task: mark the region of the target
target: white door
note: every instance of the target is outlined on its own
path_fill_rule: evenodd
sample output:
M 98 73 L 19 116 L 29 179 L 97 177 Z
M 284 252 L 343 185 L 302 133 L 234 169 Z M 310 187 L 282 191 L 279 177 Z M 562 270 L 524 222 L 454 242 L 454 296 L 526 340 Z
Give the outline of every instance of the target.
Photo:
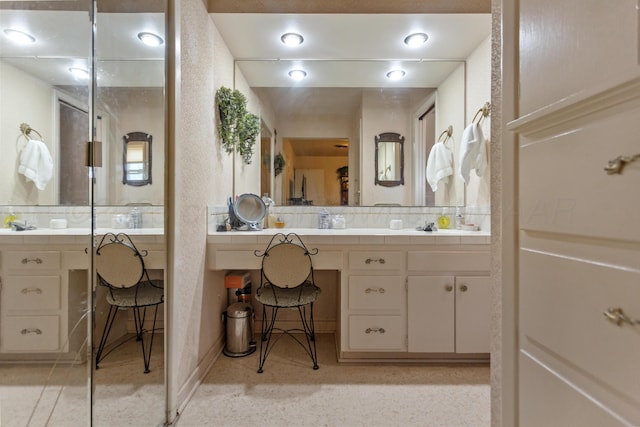
M 455 280 L 454 276 L 408 276 L 408 296 L 407 300 L 408 314 L 408 352 L 423 352 L 446 353 L 455 351 L 455 295 L 454 290 Z
M 640 323 L 640 254 L 640 158 L 624 167 L 620 173 L 604 171 L 612 158 L 640 154 L 640 80 L 637 0 L 519 0 L 519 95 L 517 106 L 520 116 L 507 127 L 518 135 L 518 244 L 517 317 L 518 421 L 519 426 L 599 426 L 640 425 Z

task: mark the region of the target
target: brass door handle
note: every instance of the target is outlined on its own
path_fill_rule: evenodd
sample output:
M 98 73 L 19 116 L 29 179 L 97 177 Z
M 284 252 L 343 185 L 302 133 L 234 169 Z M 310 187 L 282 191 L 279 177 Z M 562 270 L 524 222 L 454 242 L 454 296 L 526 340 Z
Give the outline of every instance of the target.
M 624 323 L 633 326 L 640 325 L 640 320 L 631 318 L 624 312 L 622 308 L 618 307 L 614 308 L 610 307 L 603 313 L 606 319 L 620 327 Z
M 618 174 L 622 174 L 623 169 L 627 164 L 635 161 L 640 159 L 640 153 L 632 156 L 619 156 L 614 159 L 608 161 L 607 165 L 604 169 L 609 175 Z

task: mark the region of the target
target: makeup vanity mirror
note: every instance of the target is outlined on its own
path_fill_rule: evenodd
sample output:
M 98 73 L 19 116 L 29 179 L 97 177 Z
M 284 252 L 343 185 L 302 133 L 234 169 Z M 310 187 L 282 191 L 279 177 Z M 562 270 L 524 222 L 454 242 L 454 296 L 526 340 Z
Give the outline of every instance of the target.
M 389 132 L 380 134 L 375 137 L 375 184 L 387 187 L 392 187 L 400 185 L 404 185 L 404 144 L 405 138 L 398 133 Z

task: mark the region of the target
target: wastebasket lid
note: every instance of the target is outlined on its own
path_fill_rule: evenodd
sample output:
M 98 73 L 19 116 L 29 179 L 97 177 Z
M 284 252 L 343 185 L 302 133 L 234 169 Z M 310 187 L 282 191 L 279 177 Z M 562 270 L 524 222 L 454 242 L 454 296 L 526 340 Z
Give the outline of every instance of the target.
M 227 309 L 227 316 L 230 318 L 242 318 L 250 316 L 253 309 L 251 305 L 247 303 L 238 302 L 230 305 Z

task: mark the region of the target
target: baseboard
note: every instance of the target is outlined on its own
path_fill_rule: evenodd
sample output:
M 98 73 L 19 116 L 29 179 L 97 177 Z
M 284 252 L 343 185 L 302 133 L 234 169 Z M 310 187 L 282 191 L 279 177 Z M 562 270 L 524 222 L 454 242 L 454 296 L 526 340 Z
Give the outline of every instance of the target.
M 220 336 L 205 355 L 200 361 L 197 366 L 178 392 L 177 399 L 178 404 L 177 409 L 178 414 L 182 413 L 182 412 L 189 402 L 191 398 L 198 388 L 207 374 L 211 369 L 216 360 L 220 357 L 225 343 L 224 336 Z

